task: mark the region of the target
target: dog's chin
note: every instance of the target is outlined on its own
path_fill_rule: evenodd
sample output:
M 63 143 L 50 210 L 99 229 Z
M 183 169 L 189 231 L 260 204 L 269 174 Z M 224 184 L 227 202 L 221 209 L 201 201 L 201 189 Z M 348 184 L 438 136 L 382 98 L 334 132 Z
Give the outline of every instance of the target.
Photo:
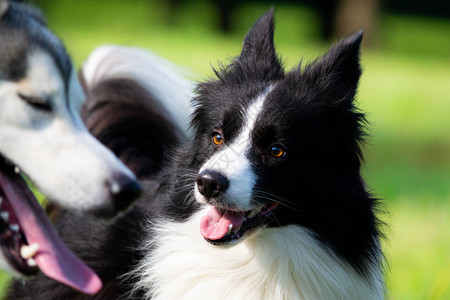
M 274 222 L 275 219 L 274 214 L 280 203 L 273 201 L 271 201 L 257 206 L 250 210 L 241 211 L 212 205 L 207 214 L 202 218 L 200 226 L 202 237 L 209 243 L 218 246 L 232 246 L 256 234 L 270 224 Z
M 226 247 L 231 247 L 253 236 L 254 236 L 263 229 L 267 225 L 263 224 L 258 227 L 256 227 L 234 234 L 230 234 L 218 240 L 213 240 L 205 238 L 205 241 L 215 246 Z

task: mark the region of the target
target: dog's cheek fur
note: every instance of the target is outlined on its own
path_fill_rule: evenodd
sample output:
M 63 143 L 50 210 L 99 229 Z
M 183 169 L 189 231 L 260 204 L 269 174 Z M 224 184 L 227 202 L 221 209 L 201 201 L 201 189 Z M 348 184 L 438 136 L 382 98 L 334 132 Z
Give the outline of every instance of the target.
M 360 146 L 364 137 L 365 116 L 355 106 L 354 100 L 358 83 L 361 73 L 361 68 L 359 64 L 359 48 L 363 32 L 359 32 L 353 36 L 342 41 L 335 46 L 321 59 L 307 66 L 303 72 L 299 69 L 289 73 L 284 83 L 286 88 L 298 99 L 297 109 L 300 131 L 305 144 L 311 146 L 307 148 L 312 150 L 307 154 L 327 162 L 330 169 L 348 176 L 359 176 L 360 164 L 362 157 Z

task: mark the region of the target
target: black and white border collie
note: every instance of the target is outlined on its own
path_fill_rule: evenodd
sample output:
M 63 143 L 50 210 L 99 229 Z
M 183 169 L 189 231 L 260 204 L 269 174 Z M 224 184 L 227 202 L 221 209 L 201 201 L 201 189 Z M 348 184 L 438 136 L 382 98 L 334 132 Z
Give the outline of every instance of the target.
M 189 97 L 189 88 L 152 57 L 137 50 L 109 47 L 98 50 L 88 61 L 84 69 L 84 80 L 90 99 L 84 109 L 84 117 L 89 129 L 140 177 L 146 194 L 130 212 L 112 224 L 81 220 L 67 212 L 60 212 L 57 225 L 65 241 L 98 272 L 106 286 L 94 299 L 380 299 L 384 297 L 379 221 L 375 215 L 377 203 L 367 190 L 360 173 L 365 120 L 364 114 L 355 107 L 355 95 L 361 73 L 359 56 L 362 31 L 335 44 L 321 59 L 286 73 L 275 51 L 273 39 L 274 27 L 272 9 L 257 21 L 245 38 L 241 54 L 227 66 L 215 71 L 218 78 L 198 84 L 193 102 L 192 137 L 182 126 L 181 112 L 188 112 L 185 99 Z M 25 283 L 16 283 L 10 294 L 11 299 L 29 299 L 30 295 L 40 299 L 86 299 L 90 296 L 81 295 L 44 278 Z M 151 82 L 143 73 L 155 74 Z M 173 110 L 178 105 L 184 109 Z

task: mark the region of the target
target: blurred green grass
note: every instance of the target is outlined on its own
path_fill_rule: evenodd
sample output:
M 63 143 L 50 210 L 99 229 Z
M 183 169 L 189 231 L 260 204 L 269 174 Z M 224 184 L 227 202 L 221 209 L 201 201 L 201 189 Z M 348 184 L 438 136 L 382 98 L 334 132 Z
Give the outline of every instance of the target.
M 362 60 L 364 71 L 357 97 L 371 124 L 369 142 L 365 150 L 366 158 L 365 176 L 369 185 L 376 195 L 384 200 L 388 211 L 382 218 L 390 225 L 386 230 L 388 238 L 383 244 L 388 262 L 387 275 L 388 299 L 450 299 L 450 201 L 450 55 L 450 20 L 419 18 L 410 16 L 384 15 L 380 18 L 377 36 L 378 45 L 370 49 L 363 49 Z M 235 28 L 231 34 L 226 35 L 217 31 L 217 12 L 210 2 L 204 1 L 185 1 L 169 23 L 169 12 L 165 2 L 148 0 L 121 1 L 59 0 L 36 0 L 37 4 L 44 10 L 51 28 L 63 39 L 78 68 L 94 47 L 109 43 L 144 47 L 194 72 L 190 75 L 195 81 L 212 75 L 210 67 L 239 53 L 242 39 L 247 29 L 268 7 L 255 3 L 240 5 L 234 17 Z M 289 68 L 295 66 L 301 58 L 311 60 L 324 53 L 329 46 L 318 39 L 319 22 L 314 12 L 303 6 L 276 5 L 277 24 L 275 38 L 278 50 Z

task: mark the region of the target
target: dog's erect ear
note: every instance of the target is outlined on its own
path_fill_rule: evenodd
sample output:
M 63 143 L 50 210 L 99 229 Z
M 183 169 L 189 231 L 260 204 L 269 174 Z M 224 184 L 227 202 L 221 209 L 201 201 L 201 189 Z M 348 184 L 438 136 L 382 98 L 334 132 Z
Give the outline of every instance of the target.
M 272 7 L 261 17 L 257 20 L 244 38 L 243 47 L 240 58 L 271 58 L 275 56 L 274 41 L 274 11 Z
M 274 44 L 274 11 L 272 7 L 257 21 L 254 24 L 247 34 L 244 39 L 242 51 L 237 60 L 250 68 L 253 68 L 253 73 L 260 75 L 261 79 L 275 79 L 283 75 L 283 70 L 275 51 Z
M 334 46 L 319 60 L 308 66 L 305 70 L 302 77 L 307 79 L 310 82 L 314 82 L 316 87 L 319 91 L 328 95 L 326 98 L 332 101 L 352 102 L 355 95 L 361 73 L 360 58 L 360 46 L 363 35 L 363 30 L 361 30 L 348 37 L 343 39 Z
M 7 12 L 9 9 L 9 1 L 7 0 L 0 0 L 0 18 L 4 18 L 3 17 Z

